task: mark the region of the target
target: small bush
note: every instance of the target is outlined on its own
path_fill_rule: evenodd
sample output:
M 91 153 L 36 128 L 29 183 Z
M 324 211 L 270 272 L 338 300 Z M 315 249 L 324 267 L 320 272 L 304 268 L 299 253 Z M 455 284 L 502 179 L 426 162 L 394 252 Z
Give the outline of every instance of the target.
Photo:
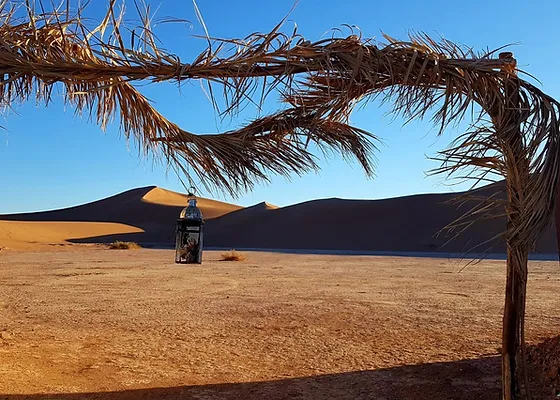
M 139 249 L 142 247 L 141 246 L 134 242 L 115 241 L 109 245 L 110 250 L 111 249 L 123 250 L 134 249 Z
M 247 258 L 246 257 L 245 255 L 234 250 L 232 250 L 225 253 L 222 253 L 220 261 L 243 261 Z

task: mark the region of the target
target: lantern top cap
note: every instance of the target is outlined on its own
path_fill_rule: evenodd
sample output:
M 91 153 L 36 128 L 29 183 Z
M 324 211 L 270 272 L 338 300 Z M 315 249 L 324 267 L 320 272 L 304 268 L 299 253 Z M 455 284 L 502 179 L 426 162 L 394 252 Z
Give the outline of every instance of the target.
M 181 213 L 179 218 L 182 219 L 202 221 L 203 219 L 203 215 L 201 211 L 197 206 L 195 197 L 194 199 L 189 199 L 188 205 L 182 209 Z

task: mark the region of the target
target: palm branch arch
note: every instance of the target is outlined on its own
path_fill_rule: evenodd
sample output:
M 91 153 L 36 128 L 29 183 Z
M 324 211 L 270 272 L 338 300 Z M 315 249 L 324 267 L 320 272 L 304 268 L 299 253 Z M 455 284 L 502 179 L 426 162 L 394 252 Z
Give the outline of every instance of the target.
M 113 0 L 102 23 L 89 28 L 78 10 L 72 14 L 68 8 L 37 12 L 31 6 L 23 14 L 7 0 L 0 3 L 0 104 L 9 107 L 33 97 L 49 105 L 54 87 L 60 87 L 65 100 L 79 112 L 87 112 L 103 129 L 116 117 L 125 136 L 136 140 L 147 154 L 157 155 L 182 174 L 193 174 L 210 189 L 219 189 L 234 194 L 251 189 L 256 182 L 267 179 L 271 173 L 284 175 L 301 174 L 319 167 L 315 157 L 308 149 L 309 141 L 342 155 L 355 157 L 369 175 L 374 168 L 375 135 L 349 124 L 352 111 L 360 101 L 378 97 L 391 102 L 393 111 L 411 119 L 432 115 L 441 132 L 450 124 L 468 117 L 475 104 L 481 109 L 472 119 L 473 128 L 459 137 L 438 156 L 442 163 L 439 172 L 449 174 L 463 173 L 467 177 L 480 180 L 493 175 L 505 179 L 507 200 L 484 199 L 471 216 L 485 215 L 487 207 L 498 207 L 507 218 L 507 228 L 503 234 L 507 250 L 507 278 L 502 340 L 503 396 L 507 400 L 519 398 L 524 346 L 524 323 L 528 254 L 551 221 L 555 209 L 558 186 L 560 147 L 560 103 L 521 77 L 512 53 L 478 53 L 445 40 L 436 41 L 425 35 L 414 35 L 404 42 L 385 36 L 384 42 L 363 39 L 360 35 L 336 36 L 310 43 L 295 32 L 289 36 L 280 32 L 280 25 L 270 32 L 253 34 L 242 40 L 209 40 L 209 47 L 189 64 L 158 48 L 147 17 L 142 15 L 142 25 L 136 29 L 127 29 Z M 243 128 L 225 133 L 197 135 L 183 129 L 160 114 L 134 86 L 135 82 L 185 81 L 198 80 L 223 87 L 227 113 L 234 113 L 246 100 L 276 92 L 287 106 L 277 113 L 257 119 Z

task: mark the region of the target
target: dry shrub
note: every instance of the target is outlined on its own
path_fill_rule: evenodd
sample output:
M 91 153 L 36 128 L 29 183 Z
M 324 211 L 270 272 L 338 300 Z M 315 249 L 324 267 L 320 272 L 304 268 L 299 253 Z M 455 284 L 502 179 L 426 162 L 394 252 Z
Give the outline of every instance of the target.
M 246 257 L 245 255 L 234 250 L 233 250 L 223 253 L 222 253 L 220 261 L 243 261 L 247 258 Z
M 124 250 L 139 249 L 142 247 L 141 246 L 134 242 L 115 241 L 109 245 L 110 250 L 111 249 Z

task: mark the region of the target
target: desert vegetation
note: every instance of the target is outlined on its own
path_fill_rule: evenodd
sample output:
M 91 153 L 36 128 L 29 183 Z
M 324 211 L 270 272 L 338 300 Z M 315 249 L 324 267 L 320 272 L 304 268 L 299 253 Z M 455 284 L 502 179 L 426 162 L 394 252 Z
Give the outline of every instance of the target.
M 116 241 L 110 244 L 109 245 L 109 249 L 116 250 L 131 250 L 140 249 L 141 247 L 140 245 L 134 242 Z
M 242 261 L 246 260 L 246 255 L 237 251 L 233 249 L 233 250 L 228 251 L 221 254 L 220 262 L 221 261 Z

